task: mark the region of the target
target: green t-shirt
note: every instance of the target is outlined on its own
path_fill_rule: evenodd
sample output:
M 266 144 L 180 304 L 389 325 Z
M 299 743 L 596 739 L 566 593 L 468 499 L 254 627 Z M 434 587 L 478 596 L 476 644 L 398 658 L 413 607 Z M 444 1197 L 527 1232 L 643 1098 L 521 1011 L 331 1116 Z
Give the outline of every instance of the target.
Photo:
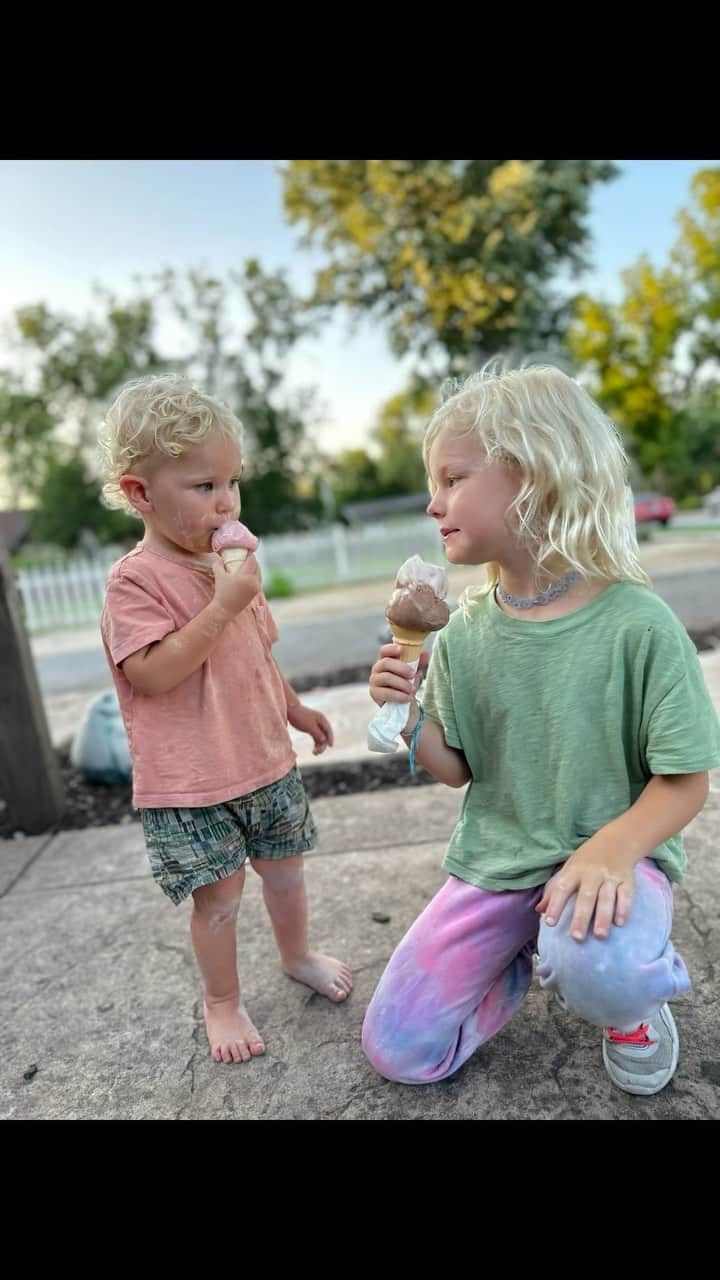
M 700 772 L 720 764 L 720 727 L 692 641 L 671 609 L 652 590 L 623 582 L 612 584 L 577 612 L 545 622 L 532 622 L 505 614 L 490 593 L 466 612 L 457 610 L 434 643 L 423 701 L 426 714 L 442 724 L 447 745 L 463 750 L 472 776 L 443 864 L 449 872 L 474 885 L 493 890 L 519 889 L 539 885 L 598 829 L 630 808 L 653 775 Z M 681 836 L 675 835 L 651 852 L 670 879 L 681 883 L 687 864 Z

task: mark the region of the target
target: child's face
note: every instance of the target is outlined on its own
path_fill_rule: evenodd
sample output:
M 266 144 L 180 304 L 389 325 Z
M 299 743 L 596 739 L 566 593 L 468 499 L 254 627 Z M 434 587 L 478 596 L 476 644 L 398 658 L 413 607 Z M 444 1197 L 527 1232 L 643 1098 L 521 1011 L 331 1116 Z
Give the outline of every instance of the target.
M 426 512 L 438 522 L 448 561 L 454 564 L 484 564 L 490 562 L 506 563 L 509 555 L 517 555 L 517 539 L 513 536 L 507 512 L 522 483 L 519 469 L 502 462 L 489 462 L 484 448 L 476 435 L 456 435 L 444 430 L 433 443 L 428 459 L 433 495 Z
M 212 532 L 225 522 L 237 518 L 240 510 L 239 484 L 242 468 L 242 456 L 237 443 L 219 433 L 215 433 L 202 442 L 189 448 L 177 458 L 169 458 L 162 455 L 150 464 L 146 484 L 147 510 L 141 510 L 152 543 L 166 548 L 193 553 L 209 551 Z

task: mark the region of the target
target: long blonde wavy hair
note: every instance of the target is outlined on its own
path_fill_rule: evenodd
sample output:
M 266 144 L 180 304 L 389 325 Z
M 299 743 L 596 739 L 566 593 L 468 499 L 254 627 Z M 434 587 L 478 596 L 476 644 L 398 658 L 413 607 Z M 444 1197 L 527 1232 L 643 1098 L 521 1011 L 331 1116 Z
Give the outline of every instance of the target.
M 481 441 L 490 461 L 502 461 L 520 468 L 522 483 L 508 513 L 521 542 L 532 550 L 538 580 L 554 578 L 548 567 L 557 557 L 587 580 L 628 581 L 649 587 L 650 580 L 640 564 L 631 492 L 627 481 L 628 459 L 615 426 L 579 383 L 552 364 L 538 364 L 506 370 L 496 361 L 461 382 L 447 381 L 442 388 L 443 401 L 430 419 L 425 434 L 422 454 L 427 472 L 431 446 L 445 431 L 456 435 L 471 434 Z M 492 590 L 499 579 L 499 564 L 486 564 L 487 580 L 484 586 L 465 589 L 459 602 L 463 608 Z
M 103 481 L 102 494 L 106 506 L 122 509 L 133 515 L 138 514 L 125 497 L 119 483 L 121 477 L 159 453 L 175 458 L 216 431 L 234 440 L 242 451 L 243 431 L 242 423 L 224 403 L 198 390 L 187 378 L 174 374 L 165 374 L 134 380 L 121 389 L 109 409 L 98 433 L 98 448 Z

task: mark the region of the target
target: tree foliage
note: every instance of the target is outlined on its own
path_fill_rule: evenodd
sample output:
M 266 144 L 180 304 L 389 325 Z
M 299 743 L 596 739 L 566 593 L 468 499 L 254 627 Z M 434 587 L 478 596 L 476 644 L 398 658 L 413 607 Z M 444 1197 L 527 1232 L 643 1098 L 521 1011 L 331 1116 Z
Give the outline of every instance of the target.
M 347 449 L 341 451 L 327 463 L 331 490 L 337 509 L 340 510 L 345 503 L 370 500 L 382 495 L 379 480 L 377 461 L 364 449 Z
M 426 488 L 426 479 L 422 455 L 422 443 L 425 425 L 437 402 L 437 392 L 417 377 L 411 379 L 407 387 L 387 400 L 380 411 L 378 424 L 372 434 L 378 449 L 378 478 L 384 492 L 389 494 L 419 492 Z
M 338 507 L 350 502 L 424 491 L 427 485 L 422 457 L 422 442 L 425 424 L 436 403 L 436 392 L 415 375 L 405 388 L 388 399 L 380 409 L 377 424 L 370 433 L 371 452 L 359 449 L 345 450 L 327 462 L 333 496 Z
M 30 536 L 35 543 L 51 544 L 69 549 L 77 547 L 79 535 L 84 531 L 89 531 L 102 543 L 121 541 L 138 537 L 139 525 L 136 519 L 119 510 L 109 510 L 100 503 L 97 480 L 90 474 L 84 461 L 75 450 L 61 450 L 48 458 L 37 493 L 37 504 L 30 513 Z
M 656 270 L 645 254 L 622 275 L 622 298 L 617 304 L 582 295 L 577 301 L 575 318 L 568 331 L 567 342 L 578 364 L 587 372 L 591 389 L 622 430 L 643 474 L 654 484 L 670 489 L 678 498 L 698 489 L 708 490 L 720 481 L 720 446 L 713 428 L 720 415 L 720 169 L 699 170 L 691 182 L 691 206 L 678 215 L 679 234 L 666 265 Z
M 433 359 L 442 371 L 460 372 L 499 350 L 538 348 L 561 337 L 569 305 L 552 287 L 560 267 L 576 272 L 585 267 L 589 235 L 586 223 L 589 197 L 595 183 L 611 179 L 618 169 L 606 160 L 290 160 L 283 169 L 284 203 L 289 221 L 302 227 L 301 244 L 319 247 L 328 260 L 316 274 L 311 306 L 323 311 L 341 304 L 386 323 L 392 349 L 398 356 L 413 350 L 420 359 Z
M 0 448 L 17 487 L 45 508 L 34 520 L 35 531 L 63 530 L 58 539 L 65 545 L 85 527 L 106 538 L 119 528 L 115 513 L 100 508 L 101 520 L 90 501 L 97 428 L 107 406 L 123 382 L 150 373 L 173 370 L 186 373 L 201 386 L 226 401 L 244 422 L 246 441 L 246 483 L 242 494 L 245 521 L 262 534 L 311 524 L 321 511 L 317 499 L 299 493 L 299 482 L 312 462 L 313 450 L 305 431 L 314 411 L 312 389 L 290 393 L 285 386 L 284 362 L 291 347 L 318 323 L 295 299 L 283 272 L 265 272 L 255 259 L 221 280 L 196 270 L 180 273 L 169 269 L 136 284 L 135 296 L 122 303 L 106 289 L 97 288 L 93 316 L 81 318 L 52 310 L 42 303 L 21 308 L 14 314 L 14 365 L 0 375 Z M 73 480 L 84 501 L 69 501 Z M 49 506 L 61 501 L 65 511 L 52 515 Z

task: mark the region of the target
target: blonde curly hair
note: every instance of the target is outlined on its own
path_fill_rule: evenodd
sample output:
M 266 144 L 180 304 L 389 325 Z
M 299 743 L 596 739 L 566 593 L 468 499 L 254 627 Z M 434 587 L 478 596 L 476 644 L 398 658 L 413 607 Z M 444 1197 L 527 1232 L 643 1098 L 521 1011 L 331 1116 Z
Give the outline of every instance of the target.
M 224 403 L 198 390 L 185 376 L 167 374 L 136 379 L 122 388 L 111 405 L 99 430 L 98 437 L 103 499 L 108 507 L 122 509 L 133 515 L 138 515 L 123 493 L 119 482 L 121 477 L 158 453 L 177 458 L 189 447 L 202 441 L 210 434 L 217 431 L 234 440 L 242 450 L 243 425 Z
M 498 460 L 518 466 L 522 478 L 520 488 L 510 508 L 521 542 L 532 549 L 538 578 L 549 576 L 546 566 L 558 556 L 587 580 L 626 580 L 648 587 L 651 582 L 640 564 L 631 492 L 627 481 L 628 461 L 619 434 L 611 421 L 579 384 L 555 365 L 541 364 L 507 369 L 497 359 L 462 382 L 446 381 L 441 389 L 444 400 L 428 422 L 423 445 L 423 457 L 429 477 L 429 456 L 433 443 L 442 433 L 471 434 L 481 441 L 490 461 Z M 465 606 L 494 588 L 499 579 L 499 565 L 487 564 L 487 583 L 481 588 L 466 588 L 460 603 Z

